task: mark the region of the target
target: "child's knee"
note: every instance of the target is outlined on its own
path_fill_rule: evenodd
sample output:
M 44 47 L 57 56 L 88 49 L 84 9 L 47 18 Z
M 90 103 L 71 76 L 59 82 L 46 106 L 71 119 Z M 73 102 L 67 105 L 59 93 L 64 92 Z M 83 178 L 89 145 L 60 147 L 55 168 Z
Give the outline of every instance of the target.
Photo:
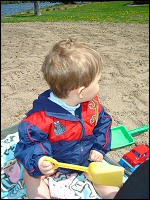
M 107 186 L 95 184 L 93 184 L 94 187 L 98 194 L 104 199 L 113 199 L 115 195 L 116 195 L 120 188 L 115 186 Z
M 35 177 L 30 176 L 26 170 L 24 172 L 24 179 L 26 186 L 26 188 L 29 199 L 50 199 L 50 192 L 48 187 L 44 181 L 45 176 L 40 176 L 35 178 Z

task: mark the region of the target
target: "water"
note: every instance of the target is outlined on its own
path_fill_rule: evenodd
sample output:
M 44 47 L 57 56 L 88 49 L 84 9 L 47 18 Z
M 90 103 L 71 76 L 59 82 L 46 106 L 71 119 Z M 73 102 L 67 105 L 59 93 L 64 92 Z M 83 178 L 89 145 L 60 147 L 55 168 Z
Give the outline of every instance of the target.
M 23 3 L 19 4 L 1 4 L 1 14 L 4 15 L 8 15 L 15 14 L 21 12 L 23 12 L 27 10 L 33 10 L 34 8 L 34 3 Z M 46 3 L 40 3 L 40 8 L 43 8 L 49 6 L 53 6 L 59 4 L 61 4 L 61 2 L 56 2 L 52 3 L 48 2 Z
M 34 3 L 23 3 L 19 4 L 1 4 L 1 14 L 4 15 L 8 15 L 15 14 L 21 12 L 23 12 L 27 10 L 33 10 L 34 8 Z M 61 2 L 57 2 L 51 3 L 52 2 L 48 2 L 44 3 L 40 3 L 40 8 L 43 8 L 48 6 L 52 6 L 60 4 L 62 4 Z M 85 4 L 89 3 L 88 1 L 86 2 L 79 1 L 75 1 L 76 4 Z

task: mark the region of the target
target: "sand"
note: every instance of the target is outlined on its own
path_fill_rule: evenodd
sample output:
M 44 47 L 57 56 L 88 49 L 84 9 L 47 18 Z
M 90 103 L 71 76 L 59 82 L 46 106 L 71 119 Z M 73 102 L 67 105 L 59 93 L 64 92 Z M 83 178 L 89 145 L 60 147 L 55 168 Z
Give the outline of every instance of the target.
M 112 127 L 122 125 L 126 126 L 128 130 L 134 129 L 149 124 L 149 24 L 136 24 L 114 23 L 93 23 L 84 22 L 80 23 L 62 22 L 55 22 L 45 23 L 39 22 L 35 23 L 2 23 L 1 26 L 2 55 L 1 68 L 1 95 L 1 129 L 4 129 L 20 122 L 28 110 L 32 108 L 32 101 L 37 98 L 39 94 L 49 88 L 43 77 L 41 71 L 41 66 L 45 56 L 53 44 L 58 41 L 65 38 L 70 37 L 88 42 L 92 44 L 98 50 L 102 57 L 104 62 L 104 69 L 103 69 L 99 95 L 101 101 L 105 108 L 111 115 L 113 119 Z M 149 145 L 149 131 L 136 136 L 134 136 L 135 140 L 135 144 L 119 149 L 115 149 L 107 154 L 113 157 L 118 162 L 122 155 L 135 146 L 142 143 Z

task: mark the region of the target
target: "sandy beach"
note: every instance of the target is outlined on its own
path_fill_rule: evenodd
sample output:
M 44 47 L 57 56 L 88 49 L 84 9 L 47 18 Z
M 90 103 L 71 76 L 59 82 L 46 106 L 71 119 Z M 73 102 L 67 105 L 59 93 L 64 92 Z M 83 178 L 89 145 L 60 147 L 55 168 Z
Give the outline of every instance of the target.
M 1 23 L 1 48 L 2 46 L 1 55 L 2 59 L 1 64 L 1 129 L 7 128 L 20 122 L 25 115 L 26 112 L 31 109 L 33 100 L 37 98 L 37 96 L 49 87 L 43 78 L 41 71 L 41 66 L 45 56 L 48 52 L 53 44 L 58 41 L 65 38 L 70 37 L 90 43 L 98 50 L 102 57 L 104 62 L 104 67 L 101 80 L 99 96 L 102 103 L 106 109 L 111 115 L 113 119 L 112 127 L 122 125 L 126 126 L 128 130 L 130 130 L 149 124 L 149 24 L 136 24 L 104 23 L 84 22 L 80 23 L 62 22 L 54 22 L 46 23 L 38 22 L 36 23 Z M 147 144 L 149 147 L 149 131 L 134 136 L 136 143 L 129 146 L 109 152 L 108 154 L 118 161 L 122 156 L 125 153 L 136 145 L 143 143 Z

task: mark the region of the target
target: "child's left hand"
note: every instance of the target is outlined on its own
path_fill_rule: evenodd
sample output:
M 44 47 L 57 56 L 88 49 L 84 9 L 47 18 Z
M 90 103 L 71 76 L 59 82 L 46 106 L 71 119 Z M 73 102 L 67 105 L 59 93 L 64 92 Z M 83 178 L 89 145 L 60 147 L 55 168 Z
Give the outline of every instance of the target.
M 91 161 L 98 162 L 102 162 L 103 158 L 103 154 L 95 150 L 91 150 L 90 153 L 89 161 L 90 160 Z

